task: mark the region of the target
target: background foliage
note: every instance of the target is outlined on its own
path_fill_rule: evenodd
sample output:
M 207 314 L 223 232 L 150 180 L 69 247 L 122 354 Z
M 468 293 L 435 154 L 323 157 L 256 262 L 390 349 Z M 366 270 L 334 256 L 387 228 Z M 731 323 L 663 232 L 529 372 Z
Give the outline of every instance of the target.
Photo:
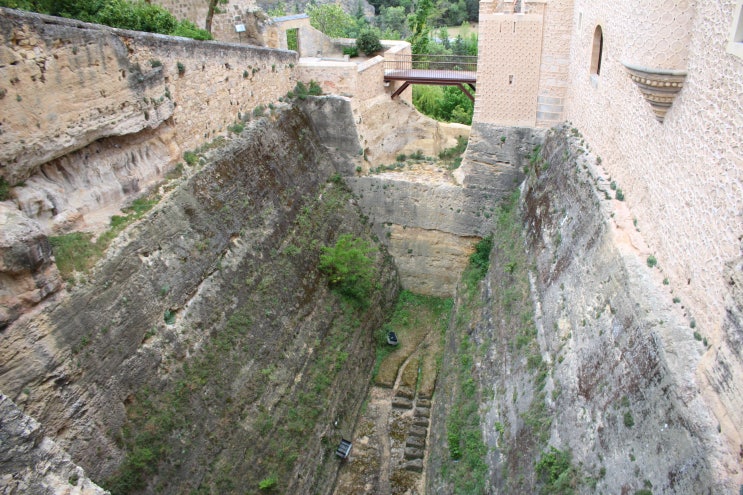
M 25 10 L 62 17 L 78 19 L 87 22 L 102 24 L 118 28 L 157 33 L 181 36 L 202 40 L 213 39 L 208 31 L 198 28 L 190 21 L 186 20 L 178 21 L 172 14 L 162 7 L 141 1 L 113 0 L 0 0 L 0 6 Z

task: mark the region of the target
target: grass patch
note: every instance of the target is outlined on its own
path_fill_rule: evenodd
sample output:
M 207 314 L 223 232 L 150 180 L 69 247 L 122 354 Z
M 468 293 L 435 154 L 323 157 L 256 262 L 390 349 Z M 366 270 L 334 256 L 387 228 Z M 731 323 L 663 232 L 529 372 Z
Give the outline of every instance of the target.
M 453 170 L 457 168 L 461 165 L 462 155 L 465 151 L 469 140 L 463 136 L 457 136 L 457 144 L 450 148 L 444 150 L 439 153 L 439 158 L 446 165 L 449 170 Z M 404 161 L 405 157 L 403 160 L 397 160 L 400 161 Z
M 390 321 L 379 330 L 376 336 L 377 345 L 376 360 L 373 378 L 375 384 L 385 387 L 392 387 L 400 367 L 405 360 L 410 356 L 421 343 L 431 329 L 439 329 L 439 335 L 443 335 L 447 324 L 453 303 L 450 298 L 440 298 L 415 294 L 409 291 L 403 291 L 400 295 Z M 428 387 L 427 382 L 431 380 L 430 376 L 433 372 L 435 381 L 436 352 L 427 352 L 424 356 L 421 380 L 422 386 Z M 395 347 L 389 346 L 386 341 L 387 331 L 394 331 L 398 337 L 400 343 Z
M 4 201 L 10 199 L 10 184 L 6 181 L 4 177 L 0 177 L 0 201 Z
M 160 195 L 151 195 L 134 200 L 130 206 L 122 209 L 126 216 L 112 216 L 109 229 L 104 232 L 94 241 L 91 233 L 75 232 L 58 236 L 50 236 L 49 240 L 52 246 L 57 266 L 62 277 L 69 282 L 74 281 L 75 272 L 87 273 L 103 255 L 113 239 L 129 224 L 140 218 L 157 204 L 160 199 Z

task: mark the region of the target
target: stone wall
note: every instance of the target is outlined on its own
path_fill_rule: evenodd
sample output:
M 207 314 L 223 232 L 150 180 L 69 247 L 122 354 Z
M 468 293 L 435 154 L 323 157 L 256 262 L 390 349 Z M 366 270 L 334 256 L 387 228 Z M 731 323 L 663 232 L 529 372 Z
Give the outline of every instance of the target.
M 305 14 L 274 18 L 265 29 L 265 36 L 268 46 L 273 48 L 288 49 L 287 36 L 287 30 L 297 29 L 297 51 L 301 57 L 315 57 L 342 58 L 341 48 L 328 36 L 311 26 L 309 17 Z
M 260 30 L 255 23 L 258 8 L 254 0 L 226 0 L 225 4 L 218 1 L 217 10 L 212 19 L 212 35 L 215 40 L 228 42 L 243 43 L 255 43 L 260 37 Z M 205 28 L 206 17 L 208 10 L 209 0 L 155 0 L 151 2 L 161 6 L 170 12 L 177 18 L 191 21 L 199 28 Z M 247 32 L 239 34 L 235 29 L 236 24 L 244 24 Z
M 482 5 L 481 54 L 517 50 L 538 58 L 540 76 L 536 125 L 550 125 L 562 109 L 562 118 L 571 122 L 601 160 L 602 173 L 620 189 L 625 197 L 619 217 L 642 237 L 643 244 L 633 244 L 641 257 L 654 256 L 658 262 L 658 283 L 664 280 L 667 300 L 676 300 L 697 333 L 711 344 L 698 366 L 699 384 L 732 449 L 743 443 L 743 422 L 732 410 L 741 410 L 732 390 L 718 384 L 719 370 L 728 367 L 728 376 L 743 376 L 743 365 L 732 345 L 725 317 L 730 313 L 726 269 L 740 256 L 743 233 L 743 152 L 739 130 L 743 128 L 743 59 L 727 52 L 736 1 L 696 4 L 678 1 L 605 3 L 577 0 L 544 4 L 543 52 L 523 50 L 520 39 L 498 41 L 503 32 L 497 16 L 510 16 L 500 3 L 489 2 Z M 624 64 L 659 72 L 689 73 L 665 117 L 656 115 L 659 104 L 650 105 Z M 477 122 L 512 123 L 512 103 L 505 100 L 490 108 L 492 77 L 481 61 L 478 88 Z M 594 34 L 599 25 L 603 34 L 599 74 L 592 66 L 600 50 Z M 571 32 L 568 71 L 562 57 L 567 35 Z

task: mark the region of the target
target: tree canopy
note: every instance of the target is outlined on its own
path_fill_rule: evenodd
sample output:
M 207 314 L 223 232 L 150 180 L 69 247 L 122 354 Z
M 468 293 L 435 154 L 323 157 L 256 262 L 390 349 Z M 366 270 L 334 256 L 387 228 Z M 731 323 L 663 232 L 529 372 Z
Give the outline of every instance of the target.
M 355 19 L 338 5 L 334 4 L 324 4 L 320 5 L 308 5 L 307 12 L 310 18 L 310 24 L 315 28 L 327 35 L 334 38 L 347 36 L 349 31 L 356 23 Z
M 198 28 L 190 21 L 186 20 L 178 21 L 172 14 L 162 7 L 141 1 L 115 0 L 0 0 L 0 6 L 25 10 L 56 16 L 78 19 L 83 21 L 102 24 L 118 28 L 157 33 L 188 37 L 202 40 L 211 39 L 211 35 L 208 31 Z

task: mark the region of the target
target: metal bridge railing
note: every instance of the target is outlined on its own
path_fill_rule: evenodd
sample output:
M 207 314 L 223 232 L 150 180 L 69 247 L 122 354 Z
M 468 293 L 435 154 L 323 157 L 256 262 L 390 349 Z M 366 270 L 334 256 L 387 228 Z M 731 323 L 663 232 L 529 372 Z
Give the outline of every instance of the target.
M 468 71 L 473 72 L 477 72 L 477 56 L 439 55 L 433 55 L 421 54 L 409 55 L 397 54 L 385 59 L 385 71 L 429 70 L 448 72 Z

